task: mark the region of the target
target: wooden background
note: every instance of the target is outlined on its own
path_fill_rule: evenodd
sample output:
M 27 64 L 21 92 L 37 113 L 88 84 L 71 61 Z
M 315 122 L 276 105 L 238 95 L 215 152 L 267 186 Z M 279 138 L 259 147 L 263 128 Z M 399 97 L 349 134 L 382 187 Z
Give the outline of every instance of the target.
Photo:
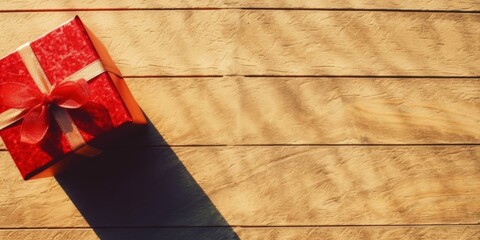
M 106 46 L 126 78 L 127 83 L 151 122 L 129 148 L 122 145 L 58 177 L 26 182 L 22 180 L 6 150 L 0 151 L 0 239 L 309 239 L 480 239 L 480 1 L 438 1 L 390 0 L 386 1 L 246 0 L 178 0 L 152 1 L 108 0 L 52 1 L 18 0 L 0 2 L 1 55 L 7 54 L 23 43 L 36 37 L 78 14 Z

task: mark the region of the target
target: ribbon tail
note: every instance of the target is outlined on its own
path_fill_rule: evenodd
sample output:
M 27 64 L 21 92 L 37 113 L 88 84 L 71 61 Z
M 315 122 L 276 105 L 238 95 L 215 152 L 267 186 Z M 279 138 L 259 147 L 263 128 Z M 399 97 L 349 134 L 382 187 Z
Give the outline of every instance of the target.
M 41 141 L 47 133 L 49 126 L 48 110 L 48 106 L 41 104 L 29 110 L 25 116 L 23 120 L 20 132 L 21 137 L 20 141 L 26 143 L 35 144 Z
M 61 107 L 71 109 L 78 108 L 82 106 L 87 103 L 90 97 L 90 93 L 88 87 L 88 85 L 85 79 L 81 79 L 76 81 L 64 81 L 58 84 L 59 85 L 54 85 L 53 89 L 49 96 L 55 104 Z
M 78 154 L 89 157 L 95 156 L 101 153 L 101 150 L 92 147 L 86 143 L 72 119 L 67 110 L 59 107 L 53 107 L 52 110 L 53 115 L 63 133 L 64 133 L 73 151 L 74 151 Z

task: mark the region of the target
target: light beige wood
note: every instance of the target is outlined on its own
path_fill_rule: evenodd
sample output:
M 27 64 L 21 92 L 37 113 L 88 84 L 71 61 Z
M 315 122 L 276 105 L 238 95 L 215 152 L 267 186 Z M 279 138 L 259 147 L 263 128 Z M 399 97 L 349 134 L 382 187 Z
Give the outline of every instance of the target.
M 188 226 L 231 225 L 235 226 L 294 225 L 448 224 L 477 224 L 480 211 L 480 146 L 422 147 L 266 147 L 175 147 L 172 151 L 167 148 L 142 148 L 126 150 L 117 149 L 118 154 L 96 159 L 90 163 L 66 174 L 58 180 L 60 185 L 53 178 L 24 182 L 17 172 L 7 152 L 0 152 L 0 226 L 4 228 L 32 227 L 161 226 Z
M 226 77 L 224 78 L 201 78 L 127 79 L 127 83 L 140 105 L 167 143 L 175 145 L 202 144 L 386 144 L 480 143 L 480 85 L 477 79 L 431 79 L 313 78 L 256 78 Z M 161 141 L 150 141 L 149 144 L 161 144 Z
M 392 148 L 339 147 L 335 148 L 285 147 L 273 147 L 257 148 L 253 147 L 219 151 L 213 156 L 194 149 L 187 149 L 183 152 L 177 151 L 177 155 L 181 159 L 215 205 L 230 225 L 269 225 L 364 224 L 439 223 L 478 223 L 479 195 L 479 148 L 475 147 L 461 148 L 426 147 L 410 148 Z M 206 183 L 215 182 L 218 187 L 210 189 Z M 191 166 L 188 161 L 196 162 L 202 162 Z M 214 159 L 212 163 L 205 162 L 207 158 Z M 229 168 L 223 170 L 222 165 Z M 194 152 L 196 156 L 190 159 Z
M 236 51 L 238 72 L 242 74 L 309 75 L 420 75 L 440 76 L 451 75 L 465 76 L 480 75 L 479 63 L 480 41 L 473 38 L 480 33 L 480 28 L 472 27 L 480 24 L 480 15 L 383 12 L 324 12 L 284 11 L 249 11 L 241 13 L 240 36 Z
M 165 145 L 165 141 L 158 136 L 157 130 L 169 145 L 216 145 L 271 144 L 424 144 L 447 143 L 480 143 L 480 85 L 477 79 L 432 79 L 406 78 L 400 79 L 376 78 L 265 78 L 226 77 L 222 78 L 138 78 L 125 80 L 156 130 L 151 130 L 148 138 L 137 143 L 143 145 Z
M 194 228 L 190 227 L 162 228 L 150 228 L 97 228 L 93 229 L 89 228 L 83 229 L 37 229 L 15 230 L 17 229 L 0 230 L 0 238 L 3 240 L 35 240 L 42 239 L 57 240 L 74 239 L 89 240 L 106 239 L 125 240 L 138 239 L 142 240 L 147 239 L 154 239 L 165 240 L 174 239 L 185 240 L 189 239 L 202 240 L 220 239 L 225 240 L 239 240 L 239 236 L 234 232 L 235 228 L 223 227 Z M 249 238 L 241 238 L 245 239 Z
M 311 240 L 324 239 L 349 240 L 353 239 L 366 240 L 411 240 L 424 239 L 447 240 L 456 239 L 460 240 L 475 239 L 480 238 L 480 228 L 477 226 L 452 226 L 430 227 L 420 227 L 346 227 L 324 228 L 316 228 L 312 227 L 302 228 L 245 228 L 235 229 L 240 239 L 251 240 L 273 239 L 284 240 Z
M 385 9 L 414 10 L 455 10 L 478 11 L 480 4 L 479 0 L 455 1 L 442 0 L 432 1 L 399 0 L 370 1 L 372 0 L 332 0 L 328 1 L 310 0 L 284 0 L 280 1 L 276 0 L 264 0 L 260 1 L 254 0 L 247 1 L 237 0 L 228 0 L 224 2 L 226 6 L 252 7 L 269 8 L 316 8 L 327 9 L 331 8 L 336 9 Z
M 7 152 L 0 150 L 0 239 L 329 239 L 480 239 L 480 85 L 477 78 L 418 78 L 418 76 L 480 77 L 480 26 L 479 1 L 416 1 L 410 0 L 360 1 L 270 0 L 265 1 L 215 0 L 148 1 L 110 0 L 50 1 L 16 0 L 0 2 L 1 55 L 7 54 L 23 43 L 37 37 L 78 13 L 103 42 L 124 74 L 130 78 L 126 81 L 153 124 L 130 147 L 118 146 L 106 151 L 103 156 L 87 160 L 59 177 L 24 182 Z M 363 144 L 401 144 L 392 146 L 368 146 Z M 358 76 L 330 78 L 324 75 Z M 385 76 L 402 76 L 415 78 L 385 78 Z M 217 77 L 193 77 L 199 75 L 213 75 Z M 176 145 L 171 150 L 165 143 Z M 252 8 L 282 8 L 266 10 Z M 275 77 L 293 75 L 299 77 Z
M 367 0 L 332 0 L 328 1 L 308 0 L 261 0 L 263 1 L 251 0 L 247 1 L 241 0 L 174 0 L 151 1 L 145 0 L 138 0 L 134 1 L 126 0 L 105 0 L 100 2 L 91 0 L 83 0 L 79 1 L 67 0 L 40 1 L 36 0 L 17 0 L 15 1 L 4 1 L 0 2 L 0 9 L 5 10 L 28 10 L 55 9 L 59 10 L 68 9 L 80 9 L 119 8 L 123 9 L 142 8 L 146 9 L 165 8 L 247 8 L 261 7 L 259 8 L 320 8 L 373 9 L 428 10 L 453 10 L 478 11 L 480 4 L 479 0 L 455 1 L 442 0 L 430 1 L 400 0 L 371 1 Z
M 238 13 L 233 12 L 215 11 L 129 11 L 108 12 L 60 12 L 28 13 L 6 13 L 0 15 L 1 30 L 10 33 L 0 40 L 2 55 L 14 51 L 21 43 L 32 40 L 68 20 L 76 14 L 80 15 L 84 21 L 94 33 L 103 43 L 124 75 L 180 75 L 203 74 L 215 74 L 226 72 L 230 63 L 236 35 L 234 26 Z
M 169 75 L 343 75 L 474 76 L 480 76 L 480 41 L 477 37 L 480 33 L 480 14 L 440 13 L 382 12 L 300 11 L 207 10 L 203 11 L 189 11 L 132 11 L 5 13 L 0 15 L 0 29 L 5 35 L 0 40 L 1 56 L 12 51 L 24 42 L 35 38 L 76 14 L 80 15 L 105 44 L 124 74 L 132 76 Z
M 301 240 L 327 239 L 346 240 L 354 239 L 369 240 L 405 240 L 409 239 L 462 240 L 468 240 L 480 238 L 480 226 L 452 226 L 430 227 L 417 226 L 419 227 L 331 227 L 271 228 L 267 227 L 259 228 L 243 228 L 233 227 L 232 230 L 236 233 L 238 238 L 244 240 L 262 240 L 266 239 L 277 240 L 292 240 L 296 239 Z M 81 239 L 85 240 L 98 239 L 102 236 L 107 237 L 113 237 L 110 239 L 131 239 L 142 235 L 151 239 L 194 239 L 205 240 L 223 236 L 223 239 L 238 239 L 229 234 L 221 235 L 223 228 L 210 228 L 201 230 L 194 228 L 159 228 L 131 229 L 127 228 L 121 229 L 110 229 L 53 229 L 31 230 L 0 230 L 0 238 L 7 240 L 26 240 L 49 239 L 55 240 L 72 239 Z M 197 232 L 202 232 L 204 235 L 199 236 Z

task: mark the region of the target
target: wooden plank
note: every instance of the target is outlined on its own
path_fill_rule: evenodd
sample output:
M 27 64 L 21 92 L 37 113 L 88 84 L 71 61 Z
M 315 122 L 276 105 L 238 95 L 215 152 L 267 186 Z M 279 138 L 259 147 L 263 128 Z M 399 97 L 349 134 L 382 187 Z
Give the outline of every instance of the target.
M 333 0 L 329 1 L 307 0 L 285 0 L 281 1 L 273 0 L 266 0 L 260 1 L 252 0 L 248 1 L 236 0 L 228 0 L 225 2 L 225 6 L 240 7 L 277 8 L 302 8 L 313 9 L 317 8 L 324 9 L 371 9 L 404 10 L 452 10 L 475 11 L 479 10 L 480 3 L 478 0 L 462 1 L 457 1 L 453 2 L 446 0 L 429 1 L 401 0 L 369 1 L 371 0 Z
M 117 153 L 107 152 L 103 157 L 88 161 L 57 178 L 58 183 L 52 178 L 26 182 L 21 180 L 7 152 L 0 152 L 0 223 L 1 228 L 50 227 L 87 227 L 136 226 L 147 227 L 170 226 L 260 226 L 323 225 L 446 224 L 475 224 L 479 222 L 480 210 L 480 146 L 431 147 L 266 147 L 195 147 L 116 149 Z
M 441 76 L 447 75 L 468 76 L 478 76 L 480 72 L 480 40 L 473 40 L 474 36 L 469 33 L 480 34 L 480 15 L 444 14 L 384 12 L 336 12 L 272 11 L 248 11 L 242 13 L 238 47 L 236 52 L 238 72 L 244 74 L 303 75 L 418 75 Z M 477 65 L 472 65 L 464 61 L 472 61 Z M 470 25 L 474 29 L 468 29 Z
M 228 240 L 240 240 L 232 228 L 226 227 L 209 227 L 207 228 L 177 227 L 175 228 L 124 228 L 78 229 L 55 229 L 33 230 L 0 230 L 0 238 L 4 240 L 56 239 L 60 240 L 67 239 L 80 239 L 84 240 L 103 239 L 127 240 L 134 239 L 145 239 L 168 240 L 172 239 L 185 240 L 193 239 L 200 240 L 223 239 Z
M 480 226 L 444 226 L 434 227 L 416 226 L 414 227 L 331 227 L 273 228 L 269 227 L 255 228 L 244 228 L 232 227 L 237 236 L 233 236 L 229 233 L 225 233 L 225 228 L 216 227 L 208 228 L 131 228 L 113 229 L 109 228 L 103 229 L 62 229 L 20 230 L 0 230 L 0 238 L 6 240 L 68 239 L 82 239 L 86 240 L 95 239 L 116 239 L 120 240 L 125 239 L 196 239 L 200 240 L 215 239 L 227 239 L 231 240 L 238 239 L 252 240 L 269 239 L 301 239 L 305 240 L 322 239 L 335 239 L 339 240 L 360 239 L 395 240 L 413 239 L 458 240 L 465 240 L 478 239 L 480 236 Z
M 136 144 L 144 146 L 177 145 L 226 145 L 261 144 L 431 144 L 480 143 L 480 85 L 477 79 L 363 78 L 264 78 L 225 77 L 221 78 L 139 78 L 126 80 L 135 97 L 151 122 L 146 134 L 140 135 Z
M 139 1 L 117 0 L 105 0 L 101 2 L 91 0 L 71 1 L 66 0 L 56 1 L 41 2 L 37 0 L 17 0 L 15 1 L 4 1 L 0 2 L 0 9 L 11 11 L 54 9 L 58 10 L 69 9 L 133 9 L 139 8 L 144 9 L 171 8 L 300 8 L 345 9 L 387 9 L 410 10 L 445 10 L 478 11 L 480 4 L 479 0 L 461 1 L 455 1 L 441 0 L 431 1 L 399 0 L 374 1 L 362 0 L 334 0 L 328 1 L 306 0 L 282 0 L 284 1 L 270 0 L 259 1 L 251 0 L 247 1 L 231 0 L 226 0 L 222 1 L 218 0 L 184 0 L 180 1 L 176 0 L 149 1 L 143 0 Z
M 140 105 L 167 143 L 175 145 L 206 144 L 400 144 L 463 143 L 480 143 L 480 85 L 477 79 L 444 79 L 334 78 L 256 78 L 226 77 L 224 78 L 176 78 L 154 79 L 128 79 L 127 83 Z M 158 145 L 165 143 L 162 139 L 148 138 L 149 144 Z
M 272 11 L 228 10 L 180 11 L 45 12 L 35 13 L 5 13 L 0 15 L 0 29 L 6 36 L 0 39 L 1 55 L 8 53 L 24 42 L 35 38 L 78 13 L 105 44 L 125 75 L 134 76 L 179 75 L 373 75 L 438 76 L 480 76 L 480 41 L 476 36 L 480 35 L 480 14 L 438 13 L 331 11 Z
M 192 75 L 215 74 L 227 72 L 235 42 L 235 24 L 238 13 L 234 12 L 218 11 L 124 11 L 117 12 L 107 11 L 105 12 L 59 12 L 37 13 L 5 13 L 0 15 L 0 29 L 10 33 L 0 40 L 0 44 L 4 44 L 1 50 L 3 55 L 15 50 L 21 43 L 29 41 L 54 28 L 63 22 L 78 14 L 107 48 L 120 69 L 124 75 Z
M 429 239 L 444 240 L 458 239 L 459 240 L 476 239 L 480 237 L 480 226 L 447 226 L 431 227 L 413 226 L 411 227 L 351 227 L 319 228 L 312 227 L 302 228 L 255 228 L 251 229 L 247 228 L 235 229 L 240 239 L 258 240 L 265 239 L 301 239 L 305 240 L 326 239 L 348 240 L 351 239 L 375 240 L 373 239 L 384 240 Z

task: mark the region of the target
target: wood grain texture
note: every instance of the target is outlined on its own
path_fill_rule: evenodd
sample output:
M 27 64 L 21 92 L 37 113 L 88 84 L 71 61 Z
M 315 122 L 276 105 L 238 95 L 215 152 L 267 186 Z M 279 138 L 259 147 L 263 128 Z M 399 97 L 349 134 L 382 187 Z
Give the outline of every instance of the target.
M 479 32 L 480 15 L 407 13 L 389 12 L 316 12 L 288 11 L 248 11 L 241 14 L 242 22 L 236 56 L 240 74 L 263 74 L 286 75 L 296 74 L 315 75 L 419 75 L 442 76 L 454 75 L 463 76 L 478 76 L 480 72 L 479 63 L 480 42 L 469 32 Z M 472 25 L 473 29 L 464 31 Z M 470 65 L 469 61 L 477 65 Z
M 227 72 L 231 64 L 232 52 L 234 48 L 236 31 L 235 26 L 238 13 L 225 11 L 128 11 L 108 12 L 70 12 L 36 13 L 6 13 L 0 15 L 1 29 L 10 33 L 0 40 L 3 55 L 15 50 L 21 43 L 29 41 L 54 28 L 63 22 L 78 14 L 86 24 L 103 43 L 124 75 L 175 75 L 216 74 Z
M 431 227 L 423 227 L 419 226 L 417 227 L 357 227 L 315 228 L 311 227 L 301 228 L 261 228 L 249 229 L 247 228 L 235 229 L 239 237 L 246 240 L 276 239 L 289 240 L 314 240 L 318 239 L 335 240 L 348 240 L 352 239 L 365 240 L 427 240 L 431 239 L 442 240 L 458 239 L 459 240 L 476 239 L 480 237 L 480 226 L 453 226 Z
M 239 240 L 238 236 L 228 227 L 213 227 L 203 228 L 179 227 L 177 228 L 117 228 L 113 229 L 109 228 L 95 229 L 54 229 L 32 230 L 0 230 L 0 238 L 3 240 L 28 240 L 47 239 L 58 240 L 71 239 L 94 240 L 100 239 L 105 240 L 129 240 L 133 239 L 146 240 L 188 240 L 192 239 L 199 240 L 209 240 L 213 239 L 230 240 Z
M 6 13 L 0 15 L 0 29 L 7 36 L 0 39 L 3 56 L 25 42 L 35 38 L 71 17 L 77 12 L 105 44 L 124 74 L 131 76 L 186 75 L 369 75 L 442 76 L 480 76 L 480 41 L 476 36 L 480 35 L 480 14 L 442 13 L 374 12 L 308 11 L 271 11 L 229 10 L 177 11 L 134 11 Z
M 222 78 L 137 78 L 125 80 L 136 99 L 152 123 L 162 136 L 152 135 L 138 141 L 138 145 L 148 146 L 173 145 L 226 145 L 263 144 L 399 144 L 480 143 L 480 85 L 478 79 L 362 78 L 266 78 L 224 77 Z M 6 149 L 2 143 L 1 148 Z
M 344 78 L 261 78 L 226 77 L 222 78 L 197 78 L 127 79 L 127 83 L 141 106 L 167 143 L 175 145 L 204 144 L 421 144 L 444 143 L 480 143 L 480 85 L 477 79 L 434 79 Z M 150 139 L 148 144 L 161 145 L 163 141 Z
M 284 0 L 280 1 L 276 0 L 264 0 L 260 1 L 252 0 L 247 1 L 237 0 L 226 0 L 224 6 L 241 7 L 275 8 L 300 8 L 313 9 L 317 8 L 324 9 L 368 9 L 372 10 L 376 9 L 397 10 L 454 10 L 475 11 L 479 10 L 480 3 L 478 0 L 456 1 L 454 2 L 446 0 L 430 1 L 400 0 L 387 0 L 379 2 L 378 1 L 362 0 L 333 0 L 329 1 L 307 0 Z
M 23 43 L 34 39 L 77 13 L 105 44 L 127 79 L 128 85 L 151 121 L 147 129 L 127 147 L 120 145 L 107 150 L 98 158 L 85 160 L 58 177 L 26 182 L 22 180 L 9 155 L 0 144 L 0 239 L 328 239 L 480 239 L 480 83 L 475 77 L 480 76 L 480 1 L 434 1 L 392 0 L 380 1 L 250 0 L 153 1 L 106 0 L 54 1 L 16 0 L 0 2 L 1 55 L 7 54 Z
M 239 0 L 172 0 L 153 1 L 143 0 L 130 1 L 128 0 L 105 0 L 100 2 L 91 0 L 83 0 L 79 1 L 67 0 L 37 1 L 39 0 L 17 0 L 15 1 L 4 1 L 0 2 L 0 9 L 10 11 L 53 9 L 59 10 L 74 9 L 100 9 L 105 8 L 109 9 L 114 8 L 126 9 L 139 8 L 146 9 L 169 8 L 308 8 L 323 8 L 327 9 L 331 8 L 350 9 L 387 9 L 410 10 L 449 10 L 478 11 L 480 4 L 479 0 L 461 1 L 451 1 L 445 0 L 429 1 L 401 0 L 372 1 L 366 0 L 334 0 L 328 1 L 306 0 L 262 0 L 264 1 L 250 0 L 245 1 Z
M 365 240 L 428 240 L 432 239 L 439 240 L 465 240 L 478 239 L 480 236 L 480 226 L 459 226 L 425 227 L 420 226 L 418 227 L 328 227 L 317 228 L 313 227 L 291 228 L 242 228 L 232 227 L 240 239 L 249 240 L 262 240 L 266 239 L 277 240 L 304 240 L 325 239 L 348 240 L 352 239 Z M 133 229 L 126 228 L 122 229 L 102 229 L 102 234 L 108 234 L 113 237 L 108 239 L 127 240 L 141 236 L 147 236 L 143 239 L 193 239 L 211 239 L 207 236 L 192 235 L 197 233 L 196 228 L 161 228 Z M 80 239 L 87 240 L 100 239 L 93 229 L 46 229 L 42 230 L 0 230 L 0 238 L 6 240 L 26 240 L 49 239 L 53 240 L 74 239 Z M 224 236 L 224 240 L 235 239 L 234 237 Z
M 52 178 L 27 182 L 22 181 L 7 152 L 0 152 L 0 224 L 1 228 L 41 227 L 182 226 L 217 226 L 222 225 L 245 226 L 326 225 L 429 224 L 475 224 L 479 222 L 480 210 L 480 147 L 476 146 L 454 147 L 177 147 L 172 150 L 168 148 L 146 148 L 123 150 L 116 150 L 116 154 L 99 159 L 66 173 L 56 181 Z M 220 214 L 224 220 L 217 222 L 215 214 Z

